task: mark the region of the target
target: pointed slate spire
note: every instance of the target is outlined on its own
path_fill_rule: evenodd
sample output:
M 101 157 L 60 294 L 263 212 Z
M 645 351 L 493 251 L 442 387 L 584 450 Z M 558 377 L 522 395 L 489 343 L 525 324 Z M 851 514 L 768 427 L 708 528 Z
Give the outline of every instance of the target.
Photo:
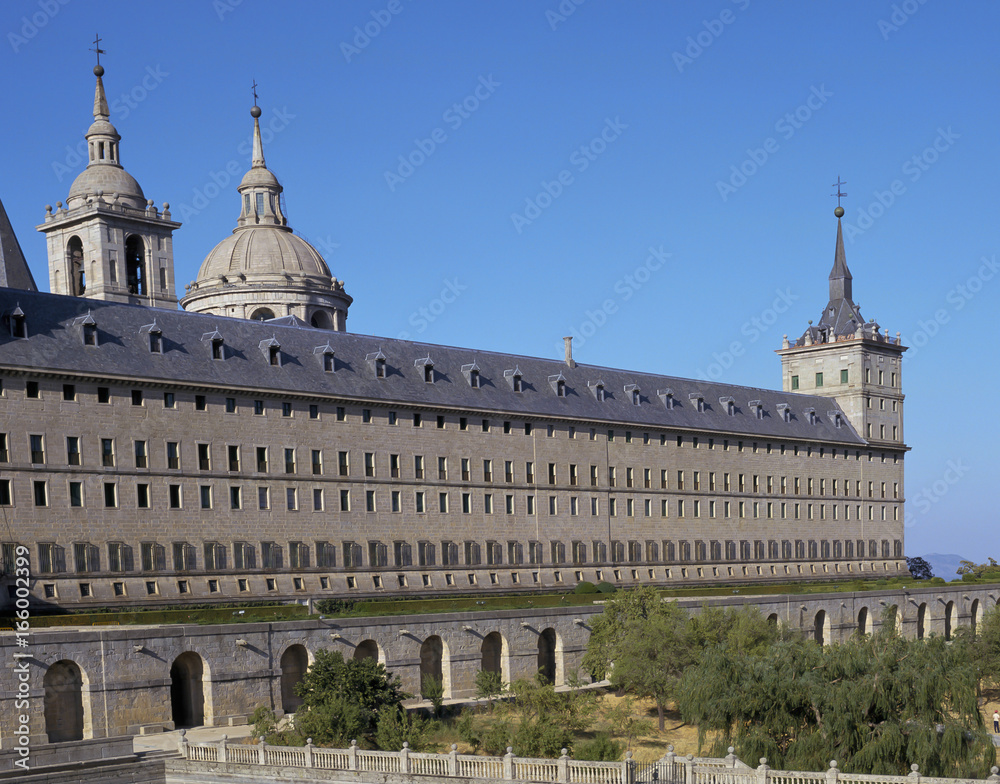
M 829 278 L 830 298 L 831 302 L 839 300 L 852 300 L 852 276 L 847 266 L 843 238 L 841 218 L 838 214 L 838 221 L 834 263 Z
M 259 118 L 261 115 L 261 109 L 256 105 L 250 110 L 254 120 L 253 146 L 252 155 L 252 167 L 256 168 L 261 167 L 266 168 L 266 165 L 262 148 L 262 144 L 259 123 Z
M 95 120 L 108 120 L 110 114 L 102 79 L 104 68 L 98 64 L 94 69 L 96 80 L 94 106 L 93 113 Z
M 37 287 L 20 247 L 2 203 L 0 201 L 0 286 L 9 288 L 33 291 L 38 291 Z

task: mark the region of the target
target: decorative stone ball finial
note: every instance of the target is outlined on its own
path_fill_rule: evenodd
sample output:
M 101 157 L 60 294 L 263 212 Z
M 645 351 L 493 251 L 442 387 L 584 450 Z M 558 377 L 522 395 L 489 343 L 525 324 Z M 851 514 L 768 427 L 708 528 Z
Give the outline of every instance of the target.
M 260 117 L 262 113 L 261 108 L 255 105 L 251 108 L 250 112 L 252 117 L 256 119 Z
M 838 764 L 836 760 L 831 760 L 828 766 L 832 769 L 836 769 Z
M 106 70 L 99 64 L 94 67 L 93 71 L 95 75 L 99 78 L 103 76 Z
M 840 206 L 839 206 L 837 207 L 836 207 L 834 212 L 835 216 L 839 219 L 839 218 L 843 217 L 844 213 L 845 213 L 844 209 Z

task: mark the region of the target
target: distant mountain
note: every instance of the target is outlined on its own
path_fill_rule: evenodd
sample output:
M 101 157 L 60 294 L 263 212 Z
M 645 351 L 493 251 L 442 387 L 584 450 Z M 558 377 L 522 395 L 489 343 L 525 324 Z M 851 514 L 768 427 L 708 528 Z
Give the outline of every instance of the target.
M 929 554 L 921 556 L 931 567 L 935 577 L 940 577 L 948 581 L 959 578 L 956 572 L 959 567 L 962 560 L 974 560 L 961 555 L 951 554 Z

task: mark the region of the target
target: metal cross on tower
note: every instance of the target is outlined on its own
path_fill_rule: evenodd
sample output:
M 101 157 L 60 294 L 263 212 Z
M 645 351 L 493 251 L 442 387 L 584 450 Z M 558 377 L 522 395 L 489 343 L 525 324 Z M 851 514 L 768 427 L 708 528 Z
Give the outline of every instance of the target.
M 848 195 L 840 190 L 842 186 L 846 185 L 846 181 L 841 181 L 838 174 L 838 179 L 836 183 L 831 187 L 835 187 L 838 191 L 834 194 L 831 194 L 838 198 L 838 207 L 842 206 L 840 205 L 840 199 Z
M 95 48 L 90 50 L 96 53 L 97 59 L 97 65 L 100 66 L 100 54 L 107 53 L 102 49 L 100 47 L 100 41 L 99 34 L 95 34 Z
M 258 96 L 256 91 L 257 84 L 254 78 L 252 85 L 252 90 L 254 101 L 254 106 L 257 106 Z

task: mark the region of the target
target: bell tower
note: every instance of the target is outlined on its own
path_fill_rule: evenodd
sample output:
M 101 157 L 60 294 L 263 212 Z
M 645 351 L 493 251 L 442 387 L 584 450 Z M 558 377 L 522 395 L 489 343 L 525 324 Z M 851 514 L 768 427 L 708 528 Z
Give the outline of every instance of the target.
M 145 197 L 138 183 L 120 164 L 120 136 L 109 120 L 109 110 L 102 79 L 104 68 L 98 63 L 101 50 L 97 47 L 98 64 L 94 69 L 96 84 L 93 112 L 94 120 L 87 133 L 88 164 L 72 184 L 65 206 L 58 201 L 55 211 L 47 205 L 44 222 L 36 228 L 47 236 L 50 290 L 58 294 L 176 309 L 172 233 L 181 224 L 172 220 L 167 203 L 160 212 Z
M 841 222 L 844 211 L 839 205 L 834 212 L 838 220 L 834 262 L 829 277 L 829 301 L 816 325 L 811 321 L 801 337 L 791 342 L 785 334 L 780 354 L 782 363 L 782 389 L 787 392 L 801 392 L 835 398 L 857 432 L 873 446 L 905 449 L 903 427 L 902 354 L 905 350 L 898 332 L 891 338 L 888 329 L 882 330 L 874 318 L 866 320 L 853 300 L 852 276 L 847 266 Z

